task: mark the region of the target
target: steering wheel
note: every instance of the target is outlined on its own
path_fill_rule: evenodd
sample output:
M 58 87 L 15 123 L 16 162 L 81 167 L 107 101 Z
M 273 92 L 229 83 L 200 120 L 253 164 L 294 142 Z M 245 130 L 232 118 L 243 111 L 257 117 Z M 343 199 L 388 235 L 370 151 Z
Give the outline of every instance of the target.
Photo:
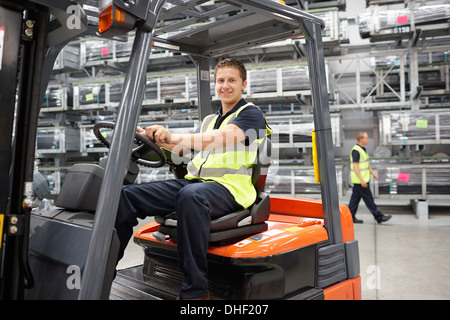
M 158 146 L 152 141 L 145 136 L 136 132 L 135 131 L 134 141 L 138 146 L 132 149 L 131 157 L 137 164 L 148 167 L 155 168 L 164 166 L 166 162 L 166 158 L 164 154 Z M 110 148 L 110 142 L 101 134 L 100 129 L 105 128 L 114 130 L 115 126 L 115 123 L 106 121 L 100 121 L 95 124 L 93 128 L 93 132 L 96 137 L 102 144 L 108 148 Z M 154 151 L 158 157 L 158 161 L 152 161 L 141 158 L 151 151 Z

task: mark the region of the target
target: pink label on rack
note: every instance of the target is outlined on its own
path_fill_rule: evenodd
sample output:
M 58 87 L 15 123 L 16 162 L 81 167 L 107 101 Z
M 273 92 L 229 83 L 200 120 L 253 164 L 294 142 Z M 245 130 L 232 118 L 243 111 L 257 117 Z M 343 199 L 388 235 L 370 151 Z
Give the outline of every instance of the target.
M 399 172 L 397 180 L 399 181 L 408 182 L 409 182 L 410 174 Z
M 109 48 L 107 47 L 105 47 L 101 49 L 100 52 L 102 56 L 108 54 L 109 52 Z
M 398 16 L 397 19 L 397 24 L 403 24 L 408 23 L 408 15 L 404 15 L 402 16 Z

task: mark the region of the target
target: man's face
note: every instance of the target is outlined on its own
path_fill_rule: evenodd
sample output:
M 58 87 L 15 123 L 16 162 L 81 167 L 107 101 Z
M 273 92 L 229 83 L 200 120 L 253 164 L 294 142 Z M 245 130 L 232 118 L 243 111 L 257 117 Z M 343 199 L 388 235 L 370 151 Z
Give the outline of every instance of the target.
M 217 70 L 216 79 L 216 91 L 224 107 L 233 107 L 242 97 L 242 93 L 245 88 L 247 84 L 247 81 L 243 81 L 237 68 L 233 67 L 224 67 Z
M 360 139 L 360 145 L 362 146 L 366 146 L 369 142 L 369 138 L 367 134 L 364 134 L 363 138 Z

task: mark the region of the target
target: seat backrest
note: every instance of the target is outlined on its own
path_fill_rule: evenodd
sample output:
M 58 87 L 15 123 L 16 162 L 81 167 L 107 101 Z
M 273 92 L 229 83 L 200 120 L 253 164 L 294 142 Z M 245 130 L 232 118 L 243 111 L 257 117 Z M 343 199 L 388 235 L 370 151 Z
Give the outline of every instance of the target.
M 269 168 L 271 164 L 271 141 L 269 137 L 265 137 L 258 149 L 257 161 L 253 169 L 252 178 L 252 182 L 256 189 L 258 193 L 264 191 L 266 178 Z
M 107 162 L 107 157 L 105 157 L 100 160 L 99 165 L 95 164 L 76 164 L 71 167 L 67 174 L 55 203 L 56 206 L 71 210 L 94 212 L 96 208 Z M 130 161 L 128 169 L 123 182 L 125 185 L 133 183 L 139 172 L 139 168 L 134 161 Z
M 250 209 L 251 223 L 254 224 L 261 223 L 269 219 L 270 213 L 270 198 L 268 194 L 264 192 L 265 185 L 266 179 L 271 162 L 271 141 L 269 137 L 265 137 L 260 146 L 258 150 L 258 155 L 257 162 L 253 168 L 252 181 L 255 188 L 257 192 L 257 197 L 254 203 Z
M 75 164 L 68 172 L 55 203 L 57 206 L 72 210 L 89 211 L 95 211 L 102 182 L 104 175 L 104 169 L 98 165 L 94 164 Z

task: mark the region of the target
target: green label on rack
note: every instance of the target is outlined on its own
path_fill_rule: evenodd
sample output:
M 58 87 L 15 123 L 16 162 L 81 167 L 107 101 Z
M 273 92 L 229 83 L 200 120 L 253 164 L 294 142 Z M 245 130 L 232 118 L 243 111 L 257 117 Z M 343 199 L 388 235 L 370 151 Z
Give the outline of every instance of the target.
M 416 127 L 419 128 L 427 128 L 428 126 L 428 120 L 423 120 L 420 119 L 416 120 Z
M 90 94 L 86 94 L 85 97 L 86 101 L 90 101 L 94 100 L 94 97 L 92 93 L 88 93 Z

